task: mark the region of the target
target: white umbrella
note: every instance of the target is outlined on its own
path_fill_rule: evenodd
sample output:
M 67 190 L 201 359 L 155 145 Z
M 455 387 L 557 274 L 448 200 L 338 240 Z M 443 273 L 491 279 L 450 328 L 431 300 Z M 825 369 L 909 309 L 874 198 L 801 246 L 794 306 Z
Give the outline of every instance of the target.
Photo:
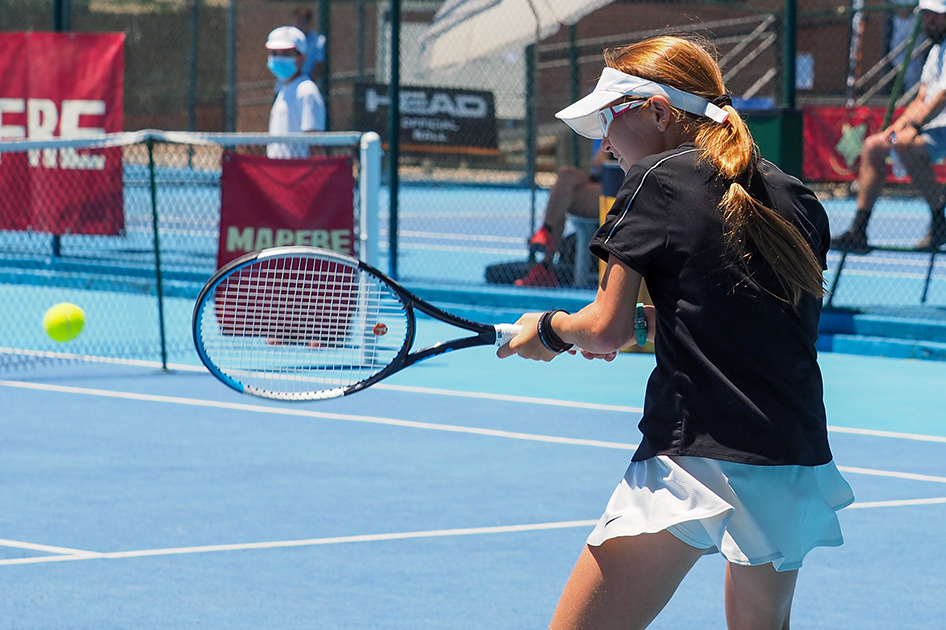
M 609 0 L 447 0 L 437 13 L 420 41 L 420 66 L 426 70 L 445 71 L 474 59 L 499 55 L 537 42 L 557 32 L 562 24 L 574 24 L 584 16 L 613 1 Z

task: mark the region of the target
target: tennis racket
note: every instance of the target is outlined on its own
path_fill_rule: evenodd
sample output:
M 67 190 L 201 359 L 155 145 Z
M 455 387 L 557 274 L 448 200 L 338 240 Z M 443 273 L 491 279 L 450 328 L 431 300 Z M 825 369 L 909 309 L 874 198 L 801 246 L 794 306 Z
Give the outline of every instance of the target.
M 488 325 L 461 318 L 429 304 L 366 263 L 330 250 L 296 246 L 269 249 L 245 255 L 225 265 L 205 284 L 196 303 L 192 323 L 195 346 L 201 361 L 218 379 L 239 392 L 272 399 L 301 401 L 335 398 L 358 392 L 420 361 L 458 349 L 487 345 L 504 346 L 521 328 L 513 324 Z M 475 334 L 438 343 L 411 353 L 415 334 L 415 310 Z

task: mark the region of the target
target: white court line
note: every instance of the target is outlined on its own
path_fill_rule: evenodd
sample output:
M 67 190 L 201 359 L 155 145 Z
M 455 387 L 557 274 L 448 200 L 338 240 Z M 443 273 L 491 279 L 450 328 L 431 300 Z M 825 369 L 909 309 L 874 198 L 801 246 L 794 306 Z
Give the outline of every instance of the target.
M 440 530 L 433 531 L 355 536 L 289 541 L 203 546 L 102 553 L 3 540 L 0 545 L 63 554 L 40 557 L 0 560 L 0 565 L 26 564 L 97 559 L 112 559 L 211 552 L 308 546 L 331 544 L 511 532 L 533 531 L 595 525 L 596 521 L 568 521 L 559 523 L 480 528 Z M 133 400 L 229 409 L 270 414 L 361 422 L 537 441 L 629 450 L 635 450 L 637 445 L 530 434 L 399 420 L 370 416 L 363 416 L 204 400 L 15 381 L 0 381 L 0 386 Z M 946 478 L 933 476 L 840 466 L 841 472 L 945 483 Z M 946 503 L 946 498 L 854 503 L 851 508 L 869 508 Z
M 501 249 L 486 247 L 469 247 L 447 246 L 428 245 L 408 242 L 408 243 L 399 244 L 399 250 L 406 250 L 436 251 L 451 252 L 501 255 L 513 257 L 518 257 L 529 250 L 525 248 L 513 249 Z
M 516 402 L 562 407 L 621 412 L 636 414 L 643 414 L 643 408 L 626 406 L 532 397 L 409 386 L 378 383 L 371 387 L 375 389 L 437 395 Z M 119 359 L 43 351 L 35 351 L 0 348 L 0 354 L 5 353 L 30 355 L 42 357 L 81 360 L 92 362 L 119 364 L 141 367 L 162 368 L 159 362 L 140 360 Z M 827 425 L 828 432 L 902 439 L 930 442 L 946 443 L 946 437 L 868 429 L 851 428 Z M 168 363 L 169 370 L 204 373 L 210 373 L 204 366 Z
M 488 235 L 475 235 L 435 232 L 416 231 L 406 230 L 398 230 L 399 236 L 418 238 L 427 238 L 449 240 L 471 242 L 491 242 L 521 245 L 525 240 L 520 237 L 515 237 Z
M 847 275 L 875 278 L 911 279 L 909 280 L 926 279 L 926 273 L 920 271 L 911 273 L 905 272 L 895 272 L 873 271 L 861 270 L 853 269 L 849 270 L 845 269 L 844 272 Z
M 859 508 L 863 509 L 887 507 L 897 507 L 923 505 L 942 504 L 946 504 L 946 497 L 939 498 L 900 500 L 869 502 L 855 503 L 844 509 L 855 509 Z
M 171 548 L 163 548 L 102 553 L 71 550 L 63 555 L 58 555 L 0 560 L 0 566 L 103 559 L 121 559 L 206 553 L 304 547 L 337 544 L 372 542 L 488 534 L 531 532 L 583 527 L 592 527 L 597 524 L 598 520 L 579 520 L 536 524 L 436 530 L 399 533 L 361 535 L 297 540 L 227 544 Z M 946 504 L 946 497 L 937 498 L 855 503 L 846 509 L 863 509 L 940 504 Z M 55 550 L 60 548 L 3 540 L 0 545 L 41 550 Z
M 17 381 L 0 380 L 0 386 L 43 391 L 49 391 L 123 399 L 227 409 L 287 416 L 319 418 L 430 430 L 490 436 L 533 441 L 636 451 L 637 445 L 624 443 L 553 436 L 452 425 L 402 420 L 382 417 L 312 411 L 299 409 L 157 395 L 134 393 Z M 940 483 L 946 483 L 946 477 L 942 477 L 853 467 L 839 466 L 839 470 L 849 473 L 899 478 Z M 910 434 L 892 434 L 897 438 Z M 911 439 L 925 437 L 909 435 Z
M 592 446 L 625 450 L 636 450 L 638 445 L 612 442 L 508 431 L 388 418 L 337 413 L 333 413 L 219 401 L 135 393 L 21 381 L 0 381 L 0 386 L 43 391 L 52 391 L 65 393 L 196 406 L 289 416 L 296 416 L 366 423 L 460 433 L 583 446 Z M 946 442 L 944 438 L 937 436 L 929 436 L 864 429 L 848 429 L 837 427 L 828 427 L 831 431 L 936 442 Z M 937 477 L 840 466 L 837 468 L 844 472 L 946 483 L 946 477 Z M 495 397 L 500 400 L 511 399 L 521 402 L 543 399 L 531 399 L 524 397 L 507 397 L 500 394 L 470 394 L 462 391 L 454 394 L 447 390 L 388 385 L 406 391 L 420 391 L 450 395 L 469 395 L 473 397 Z M 607 405 L 610 410 L 628 410 L 632 408 L 624 408 Z M 558 401 L 566 404 L 580 406 L 592 403 L 570 403 L 566 401 Z
M 838 466 L 839 471 L 873 476 L 879 476 L 940 483 L 946 483 L 946 477 L 933 476 L 908 473 L 884 471 L 872 469 L 858 468 L 854 467 Z
M 509 395 L 397 385 L 379 383 L 371 387 L 377 389 L 436 395 L 516 402 L 562 407 L 621 412 L 636 414 L 643 414 L 643 408 L 637 407 Z M 60 359 L 67 359 L 161 369 L 161 363 L 152 361 L 121 359 L 44 351 L 36 351 L 0 348 L 0 354 L 6 353 Z M 946 443 L 946 437 L 867 429 L 843 427 L 828 425 L 829 432 L 902 439 L 927 442 Z M 204 366 L 168 363 L 168 368 L 173 371 L 210 373 Z
M 54 553 L 72 555 L 81 555 L 92 554 L 93 552 L 68 548 L 30 543 L 8 540 L 4 539 L 0 539 L 0 546 L 5 547 L 19 548 Z
M 532 397 L 410 386 L 379 383 L 371 387 L 375 389 L 447 396 L 515 402 L 572 408 L 621 412 L 636 414 L 643 414 L 643 408 L 626 406 Z M 73 354 L 0 348 L 0 353 L 20 354 L 51 358 L 80 360 L 160 369 L 162 364 L 152 361 L 107 358 Z M 828 425 L 829 432 L 913 440 L 920 441 L 946 443 L 946 437 L 867 429 L 843 427 Z M 203 373 L 210 373 L 204 366 L 168 363 L 169 370 Z
M 334 544 L 369 542 L 444 537 L 539 531 L 594 526 L 598 520 L 584 520 L 520 525 L 438 530 L 398 533 L 348 536 L 299 540 L 201 546 L 100 553 L 88 552 L 76 554 L 0 560 L 0 565 L 31 564 L 39 563 L 97 559 L 116 559 L 248 550 L 314 546 Z
M 395 391 L 452 396 L 526 403 L 594 410 L 613 411 L 639 414 L 643 413 L 643 408 L 626 406 L 540 398 L 498 394 L 469 392 L 421 387 L 394 385 L 381 383 L 371 386 L 375 388 Z
M 625 450 L 636 450 L 636 445 L 595 440 L 591 440 L 496 430 L 480 428 L 402 420 L 373 416 L 321 412 L 283 407 L 256 405 L 158 395 L 132 393 L 106 390 L 15 381 L 0 380 L 0 386 L 42 391 L 48 391 L 131 400 L 166 403 L 254 412 L 288 416 L 338 420 L 450 432 L 481 435 L 533 441 Z
M 514 432 L 480 428 L 402 420 L 382 417 L 324 412 L 281 407 L 145 394 L 27 382 L 0 380 L 0 386 L 42 391 L 50 391 L 122 399 L 226 409 L 288 416 L 338 420 L 422 429 L 490 436 L 524 440 L 636 451 L 637 445 L 632 444 Z M 850 467 L 839 466 L 839 470 L 849 473 L 892 477 L 941 483 L 946 483 L 946 478 L 933 476 Z M 925 436 L 910 436 L 914 438 Z
M 160 369 L 162 367 L 160 363 L 152 361 L 116 358 L 47 351 L 27 350 L 23 349 L 0 347 L 0 354 L 5 354 L 62 360 L 77 360 L 95 363 L 117 364 L 138 367 L 151 367 Z M 206 369 L 187 365 L 176 365 L 171 369 L 178 369 L 188 371 L 207 371 Z
M 832 426 L 828 425 L 828 430 L 831 432 L 864 435 L 878 437 L 883 437 L 905 439 L 920 441 L 935 442 L 946 443 L 946 437 L 940 436 L 933 436 L 876 430 L 851 428 Z
M 643 408 L 626 406 L 532 397 L 430 388 L 379 383 L 372 386 L 372 389 L 376 389 L 407 392 L 504 401 L 572 408 L 633 413 L 639 414 L 643 413 Z M 92 362 L 128 365 L 138 367 L 148 367 L 159 369 L 163 366 L 158 362 L 139 360 L 117 359 L 43 351 L 30 351 L 0 348 L 0 354 L 7 353 L 58 359 L 81 360 Z M 204 366 L 168 363 L 168 370 L 189 372 L 210 373 Z

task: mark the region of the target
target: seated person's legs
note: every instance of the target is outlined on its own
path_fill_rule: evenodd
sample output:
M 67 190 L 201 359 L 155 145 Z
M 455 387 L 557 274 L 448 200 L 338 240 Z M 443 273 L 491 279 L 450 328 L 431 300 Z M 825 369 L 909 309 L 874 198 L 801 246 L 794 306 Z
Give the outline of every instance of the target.
M 545 248 L 545 264 L 536 264 L 525 277 L 515 281 L 516 286 L 557 286 L 558 282 L 553 271 L 549 268 L 553 254 L 560 245 L 567 216 L 571 214 L 589 218 L 597 218 L 599 214 L 600 184 L 591 180 L 588 174 L 577 168 L 566 165 L 559 170 L 555 185 L 551 188 L 542 227 L 529 239 L 529 244 Z
M 601 189 L 600 184 L 591 180 L 588 174 L 577 168 L 570 166 L 565 166 L 559 170 L 555 184 L 551 189 L 542 227 L 539 232 L 545 230 L 550 238 L 553 251 L 560 243 L 568 213 L 584 217 L 597 218 L 599 214 L 599 200 Z
M 865 254 L 871 251 L 867 238 L 867 227 L 874 204 L 881 193 L 886 179 L 886 159 L 891 147 L 889 139 L 883 132 L 869 136 L 865 141 L 862 150 L 860 168 L 858 176 L 857 212 L 849 230 L 831 239 L 831 248 L 858 254 Z
M 930 225 L 926 235 L 914 247 L 919 250 L 935 249 L 946 243 L 946 217 L 944 217 L 944 206 L 946 206 L 946 196 L 943 185 L 936 181 L 935 175 L 931 164 L 946 158 L 946 127 L 938 127 L 925 130 L 917 137 L 917 141 L 900 151 L 902 161 L 907 168 L 912 181 L 930 206 L 932 215 Z

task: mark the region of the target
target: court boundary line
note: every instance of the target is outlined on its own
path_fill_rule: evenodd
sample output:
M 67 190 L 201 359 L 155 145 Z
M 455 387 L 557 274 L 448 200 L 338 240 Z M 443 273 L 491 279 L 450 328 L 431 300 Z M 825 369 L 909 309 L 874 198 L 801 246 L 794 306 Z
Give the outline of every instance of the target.
M 900 507 L 925 505 L 946 504 L 946 497 L 939 497 L 935 498 L 898 500 L 867 502 L 856 502 L 843 509 L 866 509 L 888 507 Z
M 594 526 L 599 520 L 565 521 L 533 524 L 468 528 L 458 528 L 382 534 L 373 534 L 268 542 L 226 544 L 113 552 L 99 552 L 76 550 L 72 553 L 58 555 L 8 559 L 0 560 L 0 566 L 97 559 L 117 559 L 218 552 L 316 546 L 346 543 L 371 542 L 476 535 L 541 531 Z M 20 547 L 30 543 L 20 543 Z
M 554 406 L 559 407 L 634 413 L 642 413 L 643 409 L 631 407 L 519 396 L 511 395 L 483 393 L 410 386 L 393 385 L 381 383 L 373 386 L 374 388 L 415 393 L 462 397 Z M 946 437 L 879 430 L 842 427 L 828 424 L 827 428 L 829 432 L 939 443 L 946 443 Z M 160 364 L 156 362 L 117 360 L 108 359 L 101 362 L 114 363 L 121 361 L 128 361 L 128 366 L 161 368 Z M 209 373 L 203 366 L 169 365 L 171 369 L 186 371 Z M 0 385 L 14 387 L 32 382 L 28 381 L 14 381 L 0 380 Z M 40 384 L 32 383 L 34 389 L 40 388 Z M 279 409 L 274 407 L 266 407 L 266 409 Z M 49 387 L 66 387 L 49 385 Z M 187 399 L 197 401 L 201 399 Z M 112 392 L 117 395 L 121 392 Z M 292 415 L 290 412 L 283 415 Z M 0 353 L 5 349 L 0 348 Z M 111 390 L 99 390 L 105 392 Z
M 594 527 L 599 519 L 540 523 L 536 524 L 446 529 L 380 534 L 370 534 L 294 540 L 163 548 L 110 552 L 98 552 L 78 550 L 5 540 L 0 540 L 0 546 L 46 550 L 61 550 L 61 555 L 40 556 L 0 560 L 0 566 L 103 559 L 122 559 L 221 552 L 292 548 L 367 542 L 380 542 L 417 539 L 545 531 L 582 527 Z M 843 509 L 868 509 L 946 504 L 946 497 L 855 503 Z
M 429 430 L 531 441 L 636 451 L 637 445 L 632 444 L 544 435 L 464 426 L 404 420 L 374 416 L 312 411 L 307 409 L 292 409 L 284 407 L 257 405 L 200 399 L 87 388 L 20 381 L 0 380 L 0 386 L 39 391 L 47 391 L 130 400 L 186 405 L 298 417 L 334 420 Z M 946 477 L 845 466 L 838 466 L 838 471 L 852 473 L 938 483 L 946 483 Z
M 554 399 L 435 388 L 378 383 L 372 386 L 373 389 L 458 397 L 544 405 L 550 406 L 643 414 L 643 408 L 635 407 Z M 63 359 L 161 369 L 161 363 L 155 361 L 124 359 L 42 351 L 20 350 L 0 347 L 0 354 L 9 353 Z M 946 436 L 940 436 L 827 425 L 828 432 L 942 443 L 946 443 Z M 203 366 L 169 363 L 168 370 L 210 374 L 208 370 Z
M 535 531 L 594 525 L 598 521 L 565 521 L 557 523 L 437 530 L 414 532 L 364 535 L 255 543 L 242 543 L 114 552 L 96 552 L 0 539 L 0 546 L 50 552 L 55 555 L 0 560 L 0 566 L 97 559 L 114 559 L 228 551 L 310 546 L 356 542 L 369 542 L 481 534 Z M 238 410 L 279 415 L 359 422 L 535 441 L 631 450 L 635 450 L 637 445 L 591 440 L 587 440 L 459 426 L 399 420 L 374 416 L 365 416 L 198 399 L 18 381 L 0 380 L 0 386 L 23 389 L 105 397 L 111 398 Z M 946 483 L 946 477 L 840 466 L 842 472 L 929 482 Z M 946 497 L 853 503 L 848 509 L 861 509 L 946 504 Z M 865 434 L 883 437 L 915 437 L 910 434 L 897 434 L 892 432 L 870 431 Z
M 946 477 L 935 476 L 910 473 L 886 471 L 880 470 L 846 466 L 838 466 L 838 469 L 843 472 L 873 476 L 889 477 L 903 479 L 939 483 L 946 483 Z
M 26 549 L 36 551 L 42 551 L 51 553 L 55 553 L 67 555 L 86 554 L 91 552 L 76 549 L 54 546 L 16 541 L 4 539 L 0 539 L 0 547 L 5 547 Z
M 828 427 L 829 432 L 861 435 L 877 437 L 881 437 L 912 440 L 919 441 L 946 443 L 946 437 L 886 431 L 882 430 L 864 429 L 841 427 L 830 425 Z
M 375 388 L 393 391 L 461 397 L 496 400 L 500 401 L 547 405 L 570 408 L 579 408 L 583 409 L 621 412 L 643 414 L 643 408 L 597 403 L 578 402 L 556 399 L 549 399 L 512 395 L 471 392 L 414 386 L 396 385 L 380 383 L 373 386 Z
M 384 390 L 479 399 L 535 404 L 559 407 L 643 414 L 643 408 L 617 405 L 490 393 L 378 383 L 372 388 Z M 158 362 L 143 360 L 123 359 L 41 351 L 18 350 L 7 348 L 0 348 L 0 354 L 11 353 L 60 359 L 79 360 L 97 363 L 115 364 L 159 369 L 163 366 Z M 946 443 L 946 436 L 938 436 L 828 425 L 829 432 L 940 443 Z M 209 374 L 208 370 L 203 366 L 168 363 L 169 370 Z
M 224 409 L 298 417 L 337 420 L 448 432 L 489 436 L 540 442 L 626 450 L 636 450 L 637 445 L 596 440 L 573 438 L 454 425 L 403 420 L 378 416 L 348 414 L 269 406 L 160 395 L 135 393 L 18 381 L 0 380 L 0 386 L 31 390 L 87 395 L 128 400 L 165 403 Z
M 512 395 L 430 388 L 379 383 L 371 387 L 375 389 L 482 399 L 545 405 L 550 406 L 621 412 L 639 414 L 643 413 L 643 408 L 627 406 Z M 8 348 L 0 348 L 0 354 L 19 354 L 44 358 L 85 361 L 95 363 L 113 364 L 162 369 L 162 364 L 154 361 L 100 357 L 47 351 L 19 350 Z M 208 369 L 202 366 L 168 363 L 168 370 L 210 374 Z

